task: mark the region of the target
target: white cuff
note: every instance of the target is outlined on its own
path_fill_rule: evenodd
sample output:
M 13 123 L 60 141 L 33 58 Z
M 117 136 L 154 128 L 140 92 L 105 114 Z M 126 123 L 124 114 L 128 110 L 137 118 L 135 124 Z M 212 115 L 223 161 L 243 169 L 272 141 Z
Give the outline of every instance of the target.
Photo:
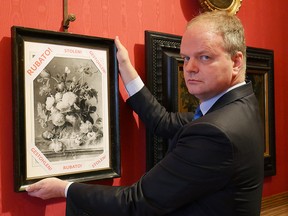
M 65 197 L 67 197 L 68 190 L 70 186 L 73 182 L 70 182 L 66 185 L 65 190 Z
M 139 75 L 138 77 L 128 83 L 125 87 L 130 97 L 137 93 L 139 91 L 143 88 L 144 84 Z

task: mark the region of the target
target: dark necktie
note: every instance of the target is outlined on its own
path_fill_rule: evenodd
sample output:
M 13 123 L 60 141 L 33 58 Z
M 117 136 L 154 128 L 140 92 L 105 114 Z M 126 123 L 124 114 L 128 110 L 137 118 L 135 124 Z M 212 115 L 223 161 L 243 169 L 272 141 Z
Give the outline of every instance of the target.
M 201 111 L 200 106 L 198 106 L 195 111 L 194 115 L 193 120 L 195 120 L 201 117 L 202 116 L 203 116 L 202 112 Z

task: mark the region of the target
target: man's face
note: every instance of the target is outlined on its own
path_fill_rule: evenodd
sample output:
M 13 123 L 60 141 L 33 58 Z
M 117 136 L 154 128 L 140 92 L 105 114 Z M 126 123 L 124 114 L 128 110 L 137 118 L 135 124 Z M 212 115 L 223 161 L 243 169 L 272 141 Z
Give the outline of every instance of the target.
M 197 97 L 201 102 L 209 99 L 226 90 L 237 83 L 237 78 L 239 71 L 238 64 L 224 49 L 224 42 L 221 36 L 211 31 L 207 25 L 199 23 L 194 23 L 183 35 L 181 44 L 180 53 L 184 60 L 184 78 L 189 92 Z

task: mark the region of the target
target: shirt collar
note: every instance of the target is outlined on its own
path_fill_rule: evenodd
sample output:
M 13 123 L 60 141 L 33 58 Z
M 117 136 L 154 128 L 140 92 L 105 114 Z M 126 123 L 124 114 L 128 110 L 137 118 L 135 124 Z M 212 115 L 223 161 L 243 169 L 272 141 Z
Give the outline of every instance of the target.
M 246 84 L 245 80 L 244 82 L 239 83 L 229 88 L 225 91 L 205 101 L 204 101 L 200 104 L 200 108 L 203 115 L 205 115 L 209 110 L 215 103 L 219 98 L 228 92 L 236 88 Z

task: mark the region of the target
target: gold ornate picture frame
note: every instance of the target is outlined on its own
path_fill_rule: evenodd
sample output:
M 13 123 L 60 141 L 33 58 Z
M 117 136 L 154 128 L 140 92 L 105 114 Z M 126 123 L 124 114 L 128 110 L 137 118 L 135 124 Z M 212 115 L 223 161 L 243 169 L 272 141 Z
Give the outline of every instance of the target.
M 236 14 L 239 10 L 241 6 L 242 0 L 199 0 L 200 4 L 204 11 L 222 10 L 226 11 L 232 14 Z

